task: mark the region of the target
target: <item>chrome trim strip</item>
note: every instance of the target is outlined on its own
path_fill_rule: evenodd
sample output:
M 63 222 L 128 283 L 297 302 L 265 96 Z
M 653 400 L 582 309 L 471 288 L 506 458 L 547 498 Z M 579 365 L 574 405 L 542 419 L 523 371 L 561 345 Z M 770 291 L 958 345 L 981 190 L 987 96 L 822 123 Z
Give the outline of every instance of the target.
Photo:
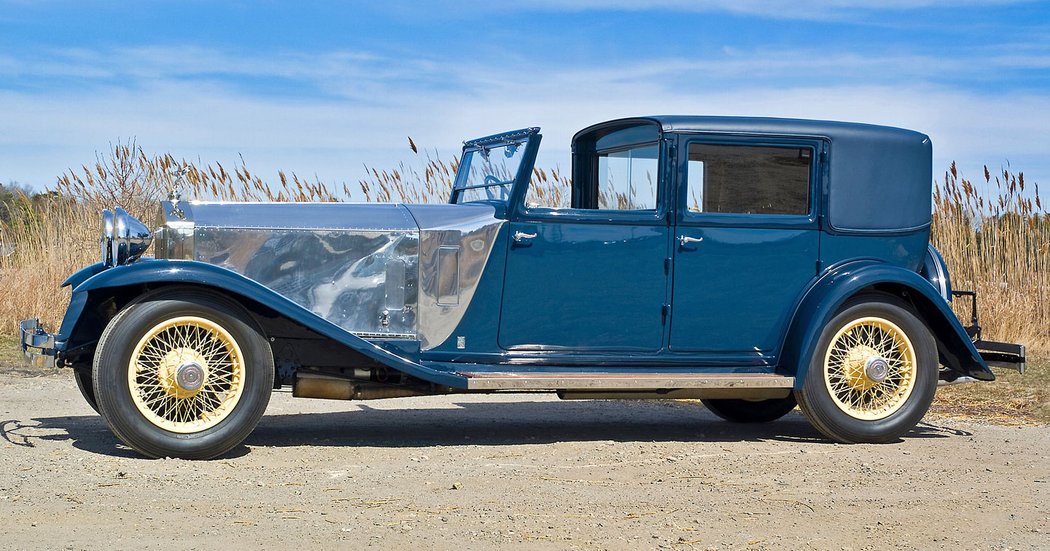
M 703 389 L 779 389 L 794 388 L 795 377 L 765 374 L 745 375 L 658 373 L 649 374 L 551 373 L 496 372 L 492 373 L 458 373 L 468 378 L 467 390 L 547 390 L 570 389 L 605 390 L 632 389 L 675 389 L 680 388 Z
M 380 333 L 358 332 L 351 333 L 359 338 L 366 339 L 402 340 L 414 340 L 417 336 L 413 333 Z

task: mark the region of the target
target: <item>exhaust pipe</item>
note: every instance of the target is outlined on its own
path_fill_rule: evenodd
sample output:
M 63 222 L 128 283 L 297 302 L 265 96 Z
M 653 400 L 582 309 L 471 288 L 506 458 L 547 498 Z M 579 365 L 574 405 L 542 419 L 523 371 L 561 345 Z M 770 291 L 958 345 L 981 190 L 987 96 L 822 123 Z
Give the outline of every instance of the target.
M 335 377 L 300 371 L 296 375 L 293 390 L 293 397 L 339 400 L 368 400 L 441 394 L 439 386 L 435 390 L 379 384 Z

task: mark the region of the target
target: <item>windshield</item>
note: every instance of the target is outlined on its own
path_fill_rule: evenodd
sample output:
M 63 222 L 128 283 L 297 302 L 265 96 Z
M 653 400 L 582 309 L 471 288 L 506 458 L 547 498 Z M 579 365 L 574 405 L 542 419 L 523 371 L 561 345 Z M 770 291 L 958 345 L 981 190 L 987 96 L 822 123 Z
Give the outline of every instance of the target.
M 519 131 L 471 142 L 467 142 L 456 177 L 454 190 L 452 196 L 452 202 L 459 204 L 477 201 L 492 201 L 507 202 L 523 159 L 529 138 L 534 134 L 530 131 Z

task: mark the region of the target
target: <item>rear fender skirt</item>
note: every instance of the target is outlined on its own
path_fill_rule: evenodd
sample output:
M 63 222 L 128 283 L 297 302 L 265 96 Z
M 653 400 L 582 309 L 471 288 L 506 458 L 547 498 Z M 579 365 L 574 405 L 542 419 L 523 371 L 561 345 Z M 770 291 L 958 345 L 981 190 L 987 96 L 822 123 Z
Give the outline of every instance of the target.
M 919 317 L 925 321 L 936 341 L 941 362 L 954 371 L 979 380 L 990 381 L 996 379 L 949 305 L 930 282 L 915 272 L 893 265 L 875 261 L 866 260 L 847 263 L 832 269 L 821 277 L 806 294 L 796 311 L 785 344 L 781 364 L 789 370 L 794 369 L 796 390 L 800 389 L 812 360 L 816 344 L 823 329 L 848 299 L 861 292 L 880 290 L 897 294 L 906 293 L 908 299 L 915 305 Z
M 263 305 L 284 317 L 349 347 L 358 352 L 391 368 L 426 381 L 465 389 L 466 378 L 425 367 L 416 362 L 354 335 L 309 311 L 268 288 L 235 272 L 214 265 L 188 260 L 171 261 L 141 260 L 133 264 L 111 268 L 91 276 L 73 289 L 72 301 L 63 321 L 61 334 L 70 335 L 87 302 L 88 295 L 103 295 L 116 293 L 120 288 L 162 284 L 186 284 L 215 289 L 233 297 L 247 299 Z

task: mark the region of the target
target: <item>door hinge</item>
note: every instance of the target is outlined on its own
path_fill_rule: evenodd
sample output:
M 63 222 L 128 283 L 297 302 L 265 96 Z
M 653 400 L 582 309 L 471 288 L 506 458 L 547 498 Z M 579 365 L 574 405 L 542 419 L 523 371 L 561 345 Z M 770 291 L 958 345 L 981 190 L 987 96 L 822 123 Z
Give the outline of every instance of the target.
M 666 157 L 668 162 L 666 167 L 666 171 L 669 176 L 674 173 L 677 160 L 677 140 L 674 138 L 664 138 L 666 146 Z
M 665 275 L 669 275 L 670 273 L 671 262 L 671 258 L 665 258 L 663 264 Z
M 661 307 L 662 323 L 665 324 L 670 313 L 671 305 L 669 304 L 663 304 Z

